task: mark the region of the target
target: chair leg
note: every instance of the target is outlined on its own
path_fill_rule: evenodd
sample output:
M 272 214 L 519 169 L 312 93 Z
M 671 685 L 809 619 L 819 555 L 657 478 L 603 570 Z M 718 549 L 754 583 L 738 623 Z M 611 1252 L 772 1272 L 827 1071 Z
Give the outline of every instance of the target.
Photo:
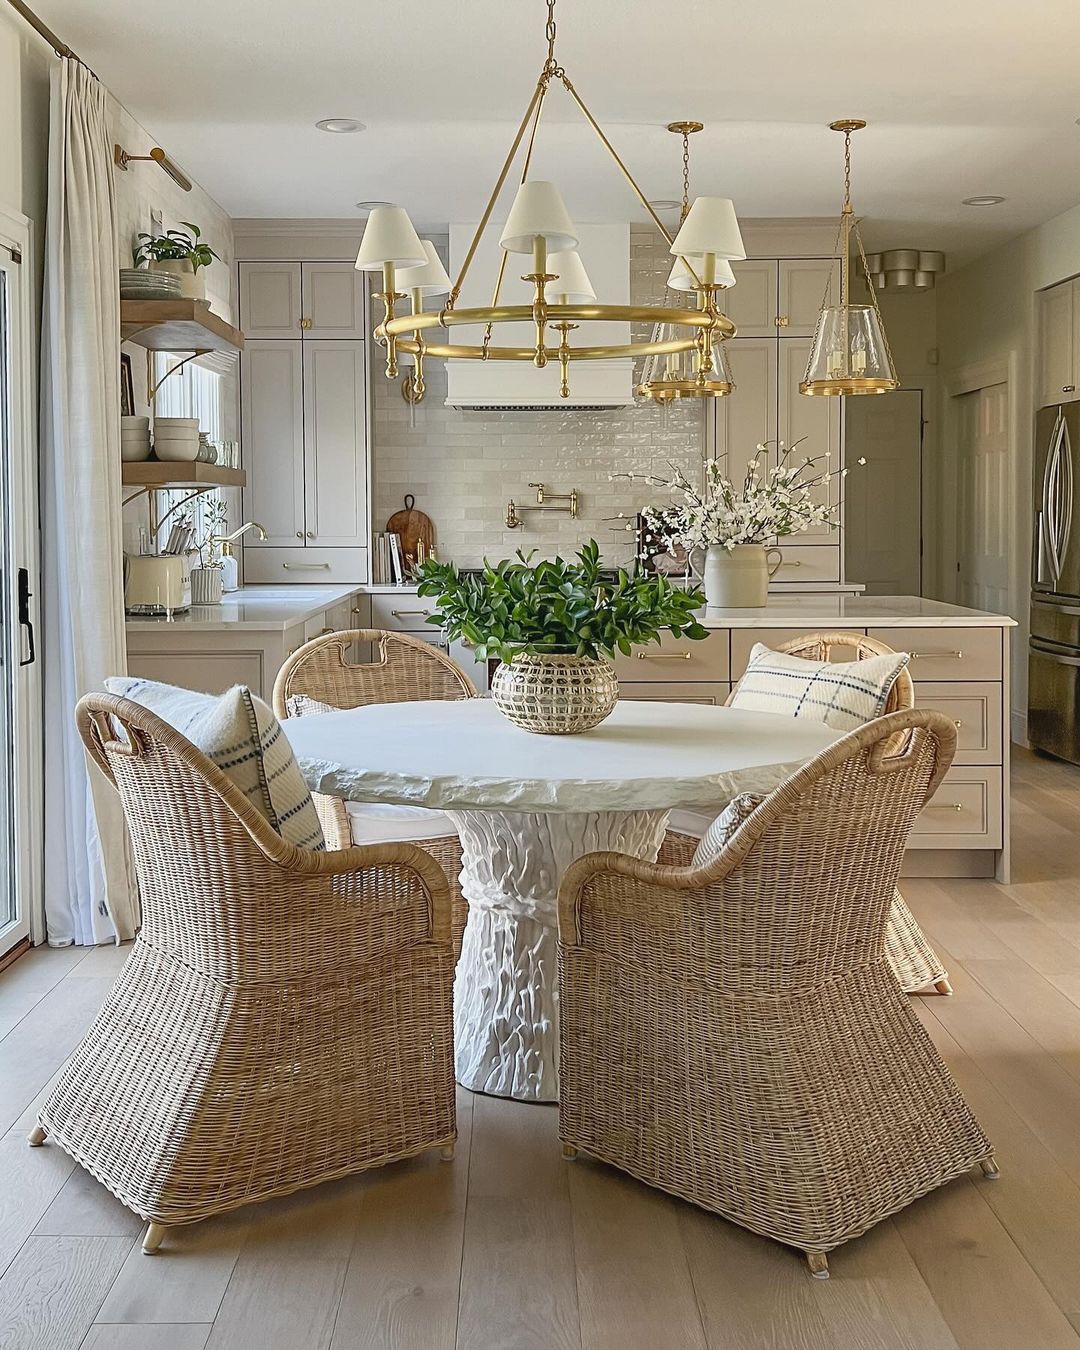
M 944 996 L 953 996 L 953 990 L 950 982 L 947 978 L 943 977 L 934 983 L 934 988 L 937 994 Z
M 578 1156 L 579 1151 L 577 1146 L 570 1143 L 562 1143 L 562 1156 L 564 1160 L 571 1161 L 575 1160 Z
M 985 1178 L 989 1180 L 995 1180 L 999 1178 L 1000 1174 L 994 1155 L 992 1155 L 988 1158 L 980 1160 L 980 1167 Z
M 807 1251 L 805 1254 L 812 1278 L 824 1280 L 829 1278 L 828 1259 L 826 1253 L 818 1251 Z
M 142 1253 L 149 1255 L 156 1254 L 167 1231 L 166 1226 L 151 1222 L 147 1229 L 142 1242 Z
M 39 1147 L 43 1145 L 47 1136 L 45 1128 L 38 1123 L 31 1131 L 27 1137 L 28 1144 L 32 1147 Z
M 444 1161 L 452 1161 L 455 1156 L 455 1143 L 451 1142 L 440 1147 L 440 1159 Z

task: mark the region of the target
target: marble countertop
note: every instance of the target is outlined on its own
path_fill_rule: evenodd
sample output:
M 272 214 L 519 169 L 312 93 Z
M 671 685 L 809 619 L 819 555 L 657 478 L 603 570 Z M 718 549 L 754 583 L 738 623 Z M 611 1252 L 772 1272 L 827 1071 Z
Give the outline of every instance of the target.
M 284 586 L 262 585 L 246 586 L 225 595 L 220 605 L 192 605 L 190 609 L 169 619 L 147 616 L 127 616 L 128 632 L 160 627 L 208 632 L 233 630 L 282 631 L 315 617 L 361 590 L 358 584 L 315 586 L 293 584 Z
M 707 628 L 777 628 L 829 624 L 850 628 L 889 627 L 1012 627 L 1017 621 L 1005 615 L 981 611 L 915 596 L 815 595 L 772 594 L 765 607 L 756 609 L 708 608 L 698 615 Z

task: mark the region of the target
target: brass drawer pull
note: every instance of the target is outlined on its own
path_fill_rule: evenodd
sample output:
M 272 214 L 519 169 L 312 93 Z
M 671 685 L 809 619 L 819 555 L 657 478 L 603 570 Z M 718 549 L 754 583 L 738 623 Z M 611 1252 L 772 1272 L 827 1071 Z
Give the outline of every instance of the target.
M 778 566 L 777 571 L 781 568 L 788 567 L 797 568 L 803 565 L 801 560 L 792 560 L 790 561 L 782 561 Z
M 919 659 L 963 659 L 963 653 L 960 649 L 953 651 L 927 652 L 912 652 L 909 654 L 912 660 Z
M 429 609 L 392 609 L 390 612 L 392 617 L 421 616 L 428 616 L 433 612 Z
M 637 653 L 637 659 L 642 660 L 687 660 L 691 659 L 691 654 L 688 650 L 687 652 L 669 653 L 653 653 L 641 652 Z
M 963 804 L 958 801 L 953 803 L 932 803 L 924 809 L 931 810 L 938 810 L 951 811 L 959 813 L 963 810 Z
M 308 571 L 319 570 L 330 570 L 331 566 L 329 562 L 315 563 L 298 563 L 283 562 L 282 566 L 284 570 L 304 570 Z

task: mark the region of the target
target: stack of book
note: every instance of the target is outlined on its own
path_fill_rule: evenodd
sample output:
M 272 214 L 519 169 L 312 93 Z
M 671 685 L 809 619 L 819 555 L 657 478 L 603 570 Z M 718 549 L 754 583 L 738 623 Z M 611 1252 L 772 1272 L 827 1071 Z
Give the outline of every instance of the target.
M 375 534 L 373 538 L 373 583 L 378 584 L 406 584 L 410 579 L 406 573 L 405 563 L 400 537 L 397 533 L 386 532 Z

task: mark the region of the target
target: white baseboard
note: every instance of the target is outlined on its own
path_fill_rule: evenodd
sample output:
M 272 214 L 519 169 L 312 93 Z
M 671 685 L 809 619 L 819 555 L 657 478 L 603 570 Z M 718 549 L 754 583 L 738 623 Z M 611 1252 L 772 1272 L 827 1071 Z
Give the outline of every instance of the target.
M 1028 748 L 1027 723 L 1027 713 L 1014 708 L 1011 712 L 1011 738 L 1012 742 Z

